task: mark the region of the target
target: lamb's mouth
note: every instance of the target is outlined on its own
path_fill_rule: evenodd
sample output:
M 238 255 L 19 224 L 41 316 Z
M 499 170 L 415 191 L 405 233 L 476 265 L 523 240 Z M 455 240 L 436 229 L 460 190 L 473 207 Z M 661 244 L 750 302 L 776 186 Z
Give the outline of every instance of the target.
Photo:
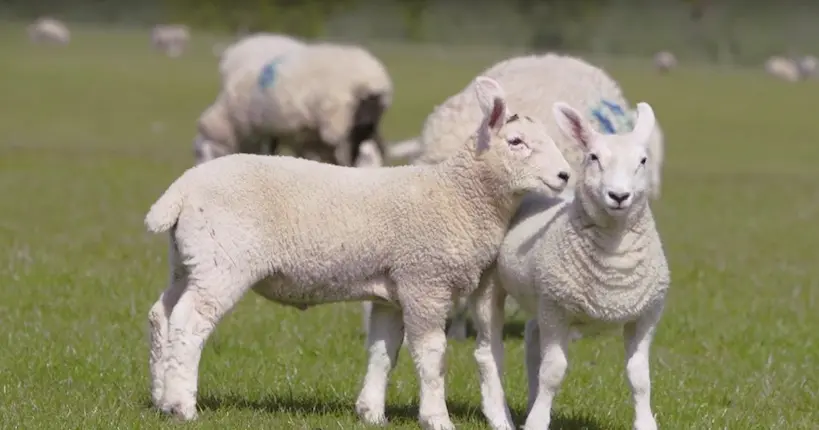
M 548 181 L 542 180 L 543 184 L 547 186 L 549 189 L 558 194 L 560 194 L 566 187 L 565 185 L 555 186 L 549 183 Z

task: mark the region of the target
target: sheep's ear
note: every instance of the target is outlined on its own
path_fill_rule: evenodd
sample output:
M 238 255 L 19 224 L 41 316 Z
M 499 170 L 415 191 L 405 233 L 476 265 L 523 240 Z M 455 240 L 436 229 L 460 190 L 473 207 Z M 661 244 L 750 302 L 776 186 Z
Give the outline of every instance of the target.
M 637 104 L 637 115 L 638 115 L 635 126 L 630 134 L 633 140 L 643 145 L 647 145 L 651 134 L 654 129 L 656 124 L 656 120 L 653 109 L 648 103 L 642 102 Z
M 502 126 L 507 115 L 507 106 L 505 92 L 498 82 L 493 79 L 484 76 L 480 76 L 475 79 L 475 89 L 478 100 L 483 113 L 486 118 L 486 123 L 489 128 L 493 130 L 497 130 Z
M 589 124 L 576 110 L 566 103 L 558 101 L 553 104 L 553 114 L 560 129 L 566 136 L 571 138 L 585 149 L 588 149 L 596 132 L 593 130 Z

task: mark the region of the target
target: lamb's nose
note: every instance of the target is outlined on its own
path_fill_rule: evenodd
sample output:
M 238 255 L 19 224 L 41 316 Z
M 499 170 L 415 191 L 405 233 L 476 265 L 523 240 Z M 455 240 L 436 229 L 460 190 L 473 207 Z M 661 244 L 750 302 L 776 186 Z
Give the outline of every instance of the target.
M 561 172 L 557 174 L 558 178 L 565 182 L 568 182 L 570 178 L 570 174 L 568 172 L 562 171 Z
M 630 197 L 630 193 L 626 192 L 622 192 L 620 193 L 609 191 L 608 194 L 609 197 L 618 203 L 622 203 Z

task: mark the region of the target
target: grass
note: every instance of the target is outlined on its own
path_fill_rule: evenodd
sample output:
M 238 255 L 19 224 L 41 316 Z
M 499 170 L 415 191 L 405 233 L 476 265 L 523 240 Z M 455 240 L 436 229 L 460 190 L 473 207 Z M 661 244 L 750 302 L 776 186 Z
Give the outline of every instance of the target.
M 65 50 L 29 47 L 19 26 L 0 27 L 0 215 L 0 428 L 181 428 L 149 408 L 146 329 L 147 311 L 166 284 L 165 238 L 147 235 L 141 222 L 150 205 L 191 162 L 194 120 L 217 92 L 216 62 L 208 40 L 197 39 L 190 55 L 174 61 L 150 52 L 147 32 L 78 30 Z M 816 121 L 817 83 L 787 84 L 750 72 L 687 67 L 667 77 L 656 76 L 644 63 L 605 61 L 632 99 L 651 101 L 664 128 L 668 141 L 663 197 L 654 207 L 672 268 L 673 288 L 652 354 L 653 406 L 663 429 L 812 429 L 819 423 L 819 338 L 815 335 L 819 322 L 819 231 L 815 221 L 819 213 L 819 128 Z M 200 371 L 200 419 L 183 428 L 362 429 L 352 408 L 366 365 L 358 304 L 329 305 L 300 313 L 249 294 L 218 328 L 206 346 Z M 618 337 L 579 341 L 571 347 L 570 370 L 555 406 L 553 429 L 628 429 L 633 411 L 623 374 L 623 351 Z M 386 135 L 395 140 L 416 134 L 426 114 L 483 68 L 503 57 L 502 51 L 441 54 L 422 49 L 374 47 L 396 79 L 395 104 L 386 121 Z M 481 412 L 472 340 L 449 344 L 447 392 L 450 412 L 459 428 L 486 428 Z M 403 351 L 388 394 L 388 415 L 394 428 L 417 429 L 417 382 L 407 351 Z M 521 423 L 526 398 L 520 332 L 512 330 L 506 341 L 507 398 Z

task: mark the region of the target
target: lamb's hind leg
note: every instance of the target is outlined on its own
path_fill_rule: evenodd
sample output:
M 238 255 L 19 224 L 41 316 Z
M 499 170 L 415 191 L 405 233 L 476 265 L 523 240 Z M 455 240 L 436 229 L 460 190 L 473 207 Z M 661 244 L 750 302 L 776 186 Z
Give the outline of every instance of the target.
M 450 419 L 445 400 L 444 358 L 447 342 L 445 331 L 446 318 L 451 304 L 449 295 L 441 293 L 450 291 L 449 286 L 437 286 L 429 284 L 422 287 L 416 286 L 401 286 L 398 291 L 407 292 L 423 292 L 428 294 L 410 294 L 400 297 L 409 350 L 415 365 L 419 379 L 420 391 L 419 420 L 422 428 L 426 430 L 454 430 L 454 426 Z
M 150 349 L 149 364 L 149 369 L 151 380 L 151 394 L 153 406 L 159 407 L 164 390 L 165 360 L 168 347 L 168 330 L 169 318 L 187 283 L 187 273 L 185 268 L 181 263 L 173 238 L 170 239 L 168 256 L 170 269 L 169 285 L 149 311 L 149 345 Z
M 360 418 L 369 425 L 385 425 L 387 421 L 384 411 L 387 386 L 390 372 L 396 365 L 400 348 L 403 342 L 404 332 L 404 327 L 401 310 L 393 305 L 375 302 L 367 302 L 370 306 L 370 312 L 367 348 L 369 356 L 367 370 L 363 385 L 356 404 L 356 410 Z
M 189 282 L 178 301 L 170 317 L 169 334 L 169 353 L 166 359 L 165 380 L 165 390 L 160 404 L 163 411 L 187 421 L 196 418 L 196 397 L 198 377 L 198 369 L 202 350 L 207 339 L 221 318 L 234 306 L 255 281 L 241 277 L 241 272 L 235 273 L 198 274 L 193 271 L 189 276 Z
M 635 322 L 626 324 L 624 328 L 624 338 L 626 362 L 626 371 L 629 384 L 632 392 L 635 413 L 634 430 L 657 430 L 657 425 L 650 404 L 650 397 L 651 389 L 649 365 L 649 351 L 654 332 L 662 311 L 662 305 L 657 305 Z

